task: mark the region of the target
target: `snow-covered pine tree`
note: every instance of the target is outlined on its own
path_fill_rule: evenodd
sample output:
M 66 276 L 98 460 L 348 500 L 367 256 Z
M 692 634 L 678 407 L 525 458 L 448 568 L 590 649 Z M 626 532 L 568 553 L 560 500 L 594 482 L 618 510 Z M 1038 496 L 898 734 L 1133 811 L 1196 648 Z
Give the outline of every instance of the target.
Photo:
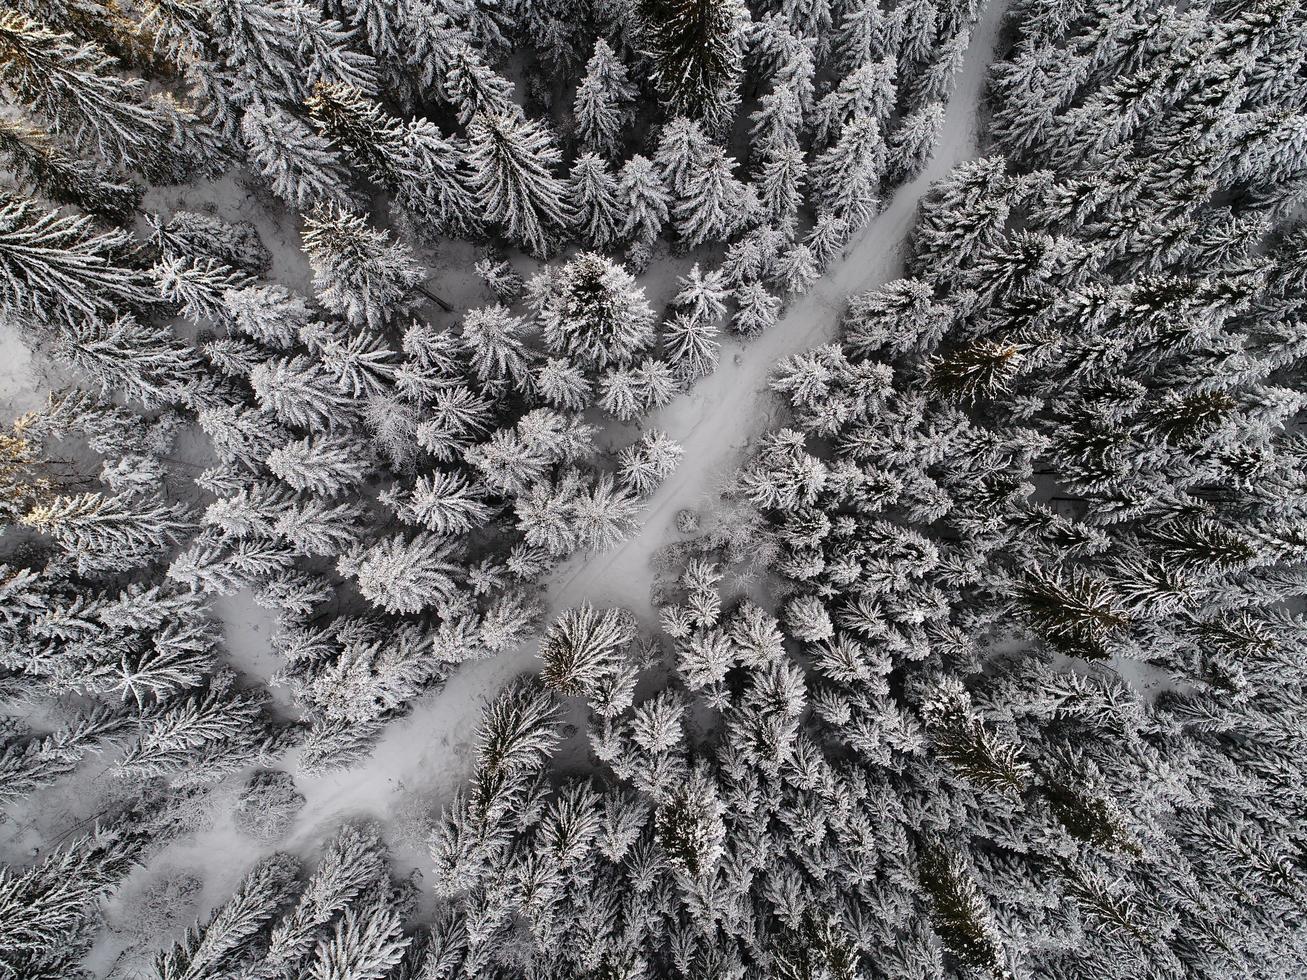
M 813 162 L 809 176 L 809 181 L 820 207 L 845 222 L 852 231 L 861 228 L 873 217 L 879 206 L 877 195 L 880 184 L 880 171 L 884 164 L 885 148 L 878 125 L 872 116 L 863 113 L 844 126 L 838 140 Z
M 861 66 L 880 58 L 895 46 L 893 25 L 877 0 L 851 0 L 844 6 L 842 15 L 833 26 L 833 66 L 838 77 L 846 76 Z
M 683 192 L 673 208 L 677 233 L 688 248 L 694 248 L 711 241 L 724 241 L 754 220 L 757 200 L 748 187 L 733 174 L 737 162 L 720 147 L 709 147 L 702 164 L 692 167 L 686 175 Z
M 350 203 L 346 172 L 330 140 L 313 132 L 303 121 L 279 108 L 256 103 L 243 114 L 241 121 L 241 137 L 252 166 L 274 193 L 292 207 L 301 210 L 319 202 L 329 202 L 343 207 Z
M 545 686 L 565 696 L 578 696 L 591 689 L 613 665 L 623 649 L 634 637 L 629 617 L 623 610 L 615 609 L 596 610 L 587 604 L 564 611 L 544 633 L 540 642 L 539 655 L 543 665 L 542 678 Z
M 850 229 L 846 220 L 827 211 L 821 211 L 804 241 L 811 251 L 818 268 L 826 270 L 837 257 L 842 255 L 850 236 Z
M 358 49 L 356 32 L 348 28 L 338 20 L 324 17 L 319 9 L 301 0 L 293 0 L 284 6 L 285 17 L 299 61 L 306 70 L 306 83 L 310 87 L 319 83 L 350 85 L 367 94 L 375 94 L 379 83 L 377 59 Z
M 636 5 L 639 44 L 653 63 L 655 83 L 668 112 L 701 120 L 711 132 L 726 131 L 741 97 L 739 90 L 749 12 L 742 0 L 640 0 Z
M 430 93 L 437 91 L 448 73 L 455 52 L 461 44 L 470 43 L 495 61 L 493 46 L 478 44 L 467 23 L 482 15 L 493 24 L 493 17 L 503 17 L 502 10 L 469 12 L 465 5 L 409 0 L 398 7 L 408 53 L 405 71 L 391 74 L 395 81 L 404 90 L 399 93 L 401 103 L 406 107 L 420 101 Z M 498 45 L 503 43 L 502 35 L 498 35 Z
M 403 959 L 410 940 L 404 933 L 402 919 L 390 896 L 380 889 L 374 889 L 366 893 L 367 899 L 349 906 L 335 923 L 331 936 L 320 941 L 310 967 L 311 975 L 359 978 L 385 977 Z
M 463 534 L 488 524 L 496 509 L 488 502 L 485 488 L 460 471 L 436 471 L 418 478 L 413 487 L 404 493 L 395 492 L 388 496 L 386 502 L 401 520 L 413 525 L 422 526 L 442 536 Z
M 641 503 L 632 492 L 618 485 L 611 474 L 603 473 L 595 480 L 590 488 L 579 496 L 572 507 L 574 523 L 580 546 L 596 552 L 609 550 L 631 535 L 638 526 L 637 517 Z
M 571 170 L 570 183 L 576 211 L 576 224 L 588 243 L 596 249 L 603 249 L 614 241 L 617 234 L 620 217 L 618 195 L 618 183 L 605 161 L 594 153 L 585 153 L 578 157 Z M 632 215 L 628 213 L 625 220 L 631 221 Z
M 191 526 L 184 505 L 159 503 L 117 495 L 90 492 L 56 497 L 29 510 L 21 519 L 24 525 L 52 538 L 84 572 L 138 567 L 156 559 Z
M 757 184 L 761 218 L 768 223 L 784 232 L 791 234 L 796 230 L 799 210 L 803 203 L 808 168 L 802 151 L 796 143 L 767 153 L 759 166 Z
M 466 127 L 478 116 L 511 118 L 521 114 L 512 97 L 514 85 L 483 62 L 470 44 L 460 43 L 452 50 L 442 89 L 445 98 L 455 106 L 460 124 Z
M 623 166 L 619 176 L 618 194 L 619 212 L 622 216 L 622 226 L 619 233 L 622 239 L 632 242 L 634 247 L 649 251 L 668 222 L 670 197 L 654 162 L 638 154 L 631 157 Z
M 90 927 L 101 899 L 110 894 L 137 864 L 144 842 L 131 826 L 129 814 L 115 822 L 77 837 L 26 869 L 0 866 L 0 965 L 13 976 L 49 978 L 74 975 L 94 936 Z
M 514 304 L 520 295 L 524 284 L 522 278 L 516 273 L 508 260 L 496 255 L 490 255 L 474 264 L 475 271 L 498 302 L 507 305 Z
M 147 216 L 150 232 L 149 244 L 167 258 L 214 259 L 249 275 L 264 275 L 271 268 L 271 254 L 263 244 L 254 225 L 249 222 L 231 223 L 204 212 L 180 209 L 174 211 L 165 218 L 161 215 Z
M 471 236 L 479 232 L 483 223 L 471 186 L 465 162 L 466 148 L 462 140 L 447 137 L 432 123 L 424 119 L 409 120 L 403 134 L 401 163 L 403 179 L 395 191 L 395 199 L 400 211 L 399 217 L 411 232 L 421 238 L 449 235 Z
M 140 170 L 154 180 L 179 181 L 213 166 L 217 149 L 212 133 L 199 121 L 163 96 L 148 97 L 144 81 L 118 75 L 115 62 L 95 43 L 50 29 L 14 10 L 0 16 L 0 82 L 15 101 L 32 113 L 46 120 L 56 134 L 67 136 L 78 148 L 97 155 L 117 167 Z
M 581 411 L 592 401 L 593 385 L 585 370 L 564 357 L 549 357 L 536 370 L 534 381 L 536 390 L 544 401 L 556 408 L 572 411 Z
M 288 745 L 285 731 L 270 723 L 265 710 L 270 697 L 265 690 L 236 690 L 234 673 L 223 667 L 208 676 L 204 684 L 142 716 L 138 732 L 111 769 L 114 774 L 127 779 L 167 778 L 179 785 L 195 786 L 215 783 L 250 766 L 270 764 Z
M 596 41 L 594 51 L 586 66 L 585 75 L 577 89 L 573 109 L 581 139 L 586 148 L 609 159 L 617 157 L 623 138 L 624 131 L 634 117 L 634 102 L 639 91 L 629 80 L 626 68 L 606 41 L 602 37 Z
M 664 125 L 659 134 L 654 159 L 666 187 L 676 199 L 683 197 L 691 174 L 700 170 L 706 165 L 713 145 L 698 122 L 683 116 L 677 116 Z
M 662 324 L 662 338 L 664 354 L 675 373 L 690 381 L 714 373 L 720 357 L 720 342 L 716 339 L 720 332 L 712 320 L 689 313 L 679 313 Z
M 782 301 L 770 293 L 761 282 L 755 280 L 743 284 L 734 291 L 733 298 L 737 307 L 731 318 L 731 331 L 745 337 L 758 336 L 776 323 L 781 313 Z
M 416 613 L 455 599 L 459 588 L 456 579 L 462 569 L 456 561 L 455 546 L 448 540 L 427 532 L 421 532 L 411 538 L 395 535 L 382 539 L 364 549 L 358 549 L 341 558 L 340 565 L 341 573 L 357 579 L 360 593 L 375 606 L 389 613 Z
M 682 392 L 681 379 L 665 359 L 646 356 L 639 363 L 636 369 L 639 379 L 639 385 L 642 396 L 642 408 L 646 410 L 663 408 L 671 403 Z
M 261 407 L 270 412 L 287 425 L 308 430 L 325 432 L 349 428 L 356 415 L 357 407 L 351 399 L 340 391 L 322 366 L 308 357 L 298 355 L 291 358 L 273 358 L 259 364 L 250 375 L 250 384 Z
M 637 369 L 629 368 L 610 368 L 600 376 L 598 406 L 610 415 L 622 422 L 629 422 L 640 414 L 645 398 L 641 377 Z
M 266 952 L 247 970 L 251 977 L 273 976 L 300 967 L 324 938 L 328 927 L 343 912 L 385 883 L 386 871 L 384 847 L 373 829 L 366 824 L 350 822 L 327 842 L 317 867 L 304 885 L 294 906 L 277 920 L 268 936 Z
M 828 146 L 838 141 L 845 127 L 861 116 L 870 116 L 883 129 L 887 126 L 896 104 L 896 82 L 897 64 L 894 58 L 888 57 L 878 61 L 868 61 L 842 79 L 836 89 L 823 97 L 816 109 L 815 138 L 820 145 Z
M 931 101 L 907 116 L 890 134 L 885 177 L 887 181 L 898 182 L 912 179 L 924 170 L 943 132 L 945 113 L 943 104 Z
M 952 92 L 955 77 L 961 72 L 971 38 L 969 29 L 963 29 L 942 41 L 934 55 L 911 87 L 909 104 L 914 112 L 933 102 L 946 102 Z
M 508 236 L 539 255 L 548 252 L 555 238 L 574 221 L 573 209 L 567 199 L 566 184 L 551 172 L 562 160 L 549 134 L 539 122 L 524 120 L 519 114 L 504 114 L 475 117 L 469 127 L 468 162 L 472 170 L 471 188 L 484 209 L 487 220 L 502 227 Z
M 286 902 L 294 893 L 295 879 L 300 869 L 298 861 L 286 854 L 276 853 L 259 861 L 240 881 L 231 896 L 205 923 L 189 929 L 184 938 L 157 956 L 152 967 L 152 980 L 175 980 L 182 977 L 206 978 L 220 976 L 243 965 L 259 942 L 265 926 L 277 916 Z
M 726 304 L 730 294 L 725 275 L 720 268 L 705 273 L 701 271 L 700 264 L 696 262 L 686 274 L 677 280 L 678 291 L 673 300 L 674 305 L 693 319 L 712 322 L 719 321 L 726 313 Z
M 647 496 L 663 482 L 675 469 L 683 453 L 682 447 L 660 430 L 649 430 L 635 443 L 622 450 L 619 456 L 619 472 L 622 485 L 641 497 Z
M 112 222 L 125 222 L 139 208 L 143 189 L 105 173 L 98 167 L 65 151 L 44 130 L 17 120 L 0 120 L 0 158 L 6 160 L 15 179 L 37 191 L 55 203 L 74 206 Z
M 778 155 L 787 150 L 801 147 L 801 139 L 805 129 L 803 110 L 798 96 L 790 87 L 778 87 L 761 98 L 759 108 L 751 114 L 750 141 L 753 156 L 758 158 Z
M 469 351 L 469 364 L 480 381 L 506 380 L 521 388 L 529 382 L 532 353 L 526 346 L 522 336 L 526 327 L 523 320 L 515 316 L 503 305 L 470 310 L 462 321 L 462 338 Z
M 64 328 L 49 349 L 54 358 L 78 372 L 89 384 L 105 393 L 116 392 L 146 408 L 183 404 L 198 409 L 213 406 L 218 400 L 212 378 L 206 375 L 202 360 L 194 349 L 177 338 L 167 327 L 144 323 L 131 316 L 123 316 L 111 322 L 92 320 L 75 321 Z
M 166 301 L 176 304 L 182 316 L 193 323 L 223 324 L 228 310 L 223 298 L 227 292 L 245 288 L 251 284 L 249 277 L 243 272 L 214 257 L 176 257 L 164 255 L 150 270 L 160 294 Z
M 921 887 L 929 898 L 936 932 L 949 950 L 964 964 L 971 968 L 982 969 L 996 978 L 1007 978 L 1013 975 L 1007 967 L 1006 957 L 999 943 L 998 929 L 993 920 L 993 914 L 961 855 L 935 842 L 928 842 L 923 846 L 918 865 Z
M 545 342 L 552 352 L 568 357 L 577 363 L 595 369 L 627 364 L 650 347 L 654 339 L 654 313 L 645 298 L 643 290 L 624 268 L 596 254 L 584 253 L 563 266 L 549 283 L 548 291 L 542 296 L 538 314 L 543 328 Z
M 0 312 L 30 326 L 88 319 L 111 319 L 125 308 L 149 305 L 156 297 L 151 278 L 143 271 L 119 264 L 130 239 L 124 232 L 95 232 L 90 218 L 47 211 L 31 201 L 7 195 L 0 198 Z
M 351 323 L 379 328 L 404 311 L 412 291 L 422 283 L 425 273 L 406 245 L 392 240 L 384 231 L 371 227 L 362 216 L 332 205 L 318 206 L 306 216 L 303 235 L 304 247 L 314 272 L 314 285 L 320 301 L 330 310 L 347 318 Z

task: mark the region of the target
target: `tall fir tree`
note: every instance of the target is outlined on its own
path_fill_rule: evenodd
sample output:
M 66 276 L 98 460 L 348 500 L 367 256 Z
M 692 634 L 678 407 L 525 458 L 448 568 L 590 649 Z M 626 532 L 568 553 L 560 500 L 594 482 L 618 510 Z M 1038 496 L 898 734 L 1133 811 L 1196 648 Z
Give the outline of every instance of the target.
M 638 90 L 629 80 L 626 68 L 603 38 L 596 41 L 594 52 L 586 66 L 586 73 L 577 90 L 573 109 L 582 141 L 588 149 L 610 159 L 616 157 L 622 142 L 623 133 L 633 119 L 634 105 Z
M 314 272 L 314 286 L 323 305 L 355 324 L 376 328 L 385 325 L 404 311 L 407 300 L 424 279 L 425 272 L 417 263 L 408 247 L 391 239 L 384 231 L 371 227 L 363 216 L 330 205 L 317 208 L 306 217 L 303 237 L 305 250 Z
M 471 186 L 478 200 L 483 203 L 487 220 L 502 227 L 509 237 L 520 242 L 533 252 L 545 254 L 574 219 L 573 209 L 567 199 L 566 184 L 551 172 L 561 161 L 561 155 L 541 123 L 506 114 L 475 117 L 469 128 L 468 162 L 472 169 Z
M 740 99 L 739 85 L 743 69 L 743 58 L 749 12 L 741 0 L 641 0 L 636 6 L 640 44 L 653 63 L 655 84 L 669 112 L 701 120 L 710 131 L 723 132 L 729 125 Z

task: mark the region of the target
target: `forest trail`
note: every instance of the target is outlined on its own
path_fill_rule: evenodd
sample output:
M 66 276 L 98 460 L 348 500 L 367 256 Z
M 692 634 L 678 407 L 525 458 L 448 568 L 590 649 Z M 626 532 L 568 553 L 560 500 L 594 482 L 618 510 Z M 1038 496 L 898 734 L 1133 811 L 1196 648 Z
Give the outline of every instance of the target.
M 617 548 L 594 557 L 574 557 L 555 576 L 549 592 L 551 611 L 557 611 L 587 599 L 596 605 L 624 605 L 641 615 L 649 610 L 650 558 L 673 538 L 677 511 L 711 505 L 747 455 L 752 440 L 775 426 L 782 403 L 769 388 L 771 376 L 780 360 L 835 340 L 848 298 L 903 276 L 904 249 L 923 194 L 958 164 L 976 155 L 978 108 L 1005 7 L 999 0 L 990 0 L 978 21 L 953 97 L 948 102 L 942 140 L 922 174 L 895 190 L 886 207 L 849 245 L 845 255 L 785 311 L 778 324 L 746 344 L 730 338 L 723 344 L 720 367 L 667 407 L 642 419 L 643 429 L 661 429 L 686 451 L 677 469 L 658 489 L 646 506 L 639 531 Z
M 953 95 L 947 107 L 944 135 L 924 173 L 895 191 L 886 208 L 849 246 L 845 255 L 763 335 L 747 344 L 726 341 L 718 370 L 672 404 L 645 420 L 643 427 L 662 429 L 686 449 L 680 466 L 649 501 L 640 531 L 612 552 L 567 561 L 550 581 L 545 603 L 550 614 L 587 599 L 596 605 L 626 605 L 642 616 L 648 615 L 653 555 L 673 538 L 676 511 L 710 503 L 746 456 L 749 443 L 776 422 L 780 404 L 768 387 L 773 367 L 779 360 L 835 339 L 848 295 L 874 288 L 902 275 L 904 241 L 914 222 L 920 198 L 932 183 L 977 153 L 978 110 L 1004 13 L 1002 0 L 989 0 L 977 24 Z M 298 823 L 302 834 L 319 835 L 321 821 L 352 814 L 385 814 L 412 792 L 444 803 L 469 772 L 476 728 L 483 706 L 509 679 L 535 667 L 535 645 L 529 644 L 511 654 L 460 666 L 443 690 L 416 702 L 410 715 L 390 723 L 373 757 L 362 768 L 299 782 L 309 802 Z M 398 866 L 424 867 L 427 859 L 418 847 L 397 843 L 393 855 Z

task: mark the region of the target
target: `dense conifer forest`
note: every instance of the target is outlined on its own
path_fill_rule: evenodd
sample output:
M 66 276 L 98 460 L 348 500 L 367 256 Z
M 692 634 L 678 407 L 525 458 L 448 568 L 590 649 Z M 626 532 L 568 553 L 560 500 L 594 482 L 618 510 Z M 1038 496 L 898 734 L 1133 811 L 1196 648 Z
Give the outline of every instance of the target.
M 1307 9 L 1292 1 L 989 0 L 16 0 L 0 12 L 0 884 L 0 980 L 1279 980 L 1307 976 L 1307 230 Z

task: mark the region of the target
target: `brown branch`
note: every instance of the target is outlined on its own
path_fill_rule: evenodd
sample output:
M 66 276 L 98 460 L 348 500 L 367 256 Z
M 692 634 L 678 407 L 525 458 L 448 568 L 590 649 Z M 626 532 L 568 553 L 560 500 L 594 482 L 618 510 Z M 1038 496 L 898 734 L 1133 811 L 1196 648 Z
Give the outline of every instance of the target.
M 417 286 L 417 291 L 428 299 L 437 304 L 440 308 L 446 312 L 454 312 L 454 308 L 446 301 L 423 286 Z

